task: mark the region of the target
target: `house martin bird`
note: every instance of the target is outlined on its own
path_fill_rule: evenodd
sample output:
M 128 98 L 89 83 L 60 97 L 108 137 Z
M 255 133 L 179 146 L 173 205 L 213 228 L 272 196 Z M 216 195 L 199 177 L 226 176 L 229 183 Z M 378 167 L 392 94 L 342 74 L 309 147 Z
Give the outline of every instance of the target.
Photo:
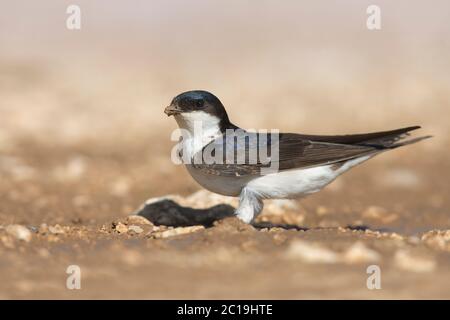
M 206 91 L 196 90 L 182 93 L 175 97 L 164 112 L 169 116 L 174 116 L 179 128 L 187 134 L 183 135 L 179 144 L 180 150 L 178 155 L 183 161 L 189 173 L 200 185 L 209 190 L 222 195 L 239 197 L 239 204 L 235 215 L 248 224 L 262 211 L 264 199 L 289 199 L 298 198 L 319 191 L 343 173 L 382 152 L 420 141 L 430 136 L 405 140 L 411 130 L 420 129 L 419 125 L 389 131 L 347 135 L 310 135 L 290 133 L 280 133 L 275 136 L 264 133 L 246 131 L 231 123 L 223 105 L 217 97 Z M 210 154 L 215 161 L 205 161 L 205 154 Z M 268 155 L 264 160 L 260 151 L 264 149 Z M 249 160 L 251 154 L 257 156 Z M 267 168 L 277 168 L 271 171 Z M 243 135 L 245 139 L 238 139 Z

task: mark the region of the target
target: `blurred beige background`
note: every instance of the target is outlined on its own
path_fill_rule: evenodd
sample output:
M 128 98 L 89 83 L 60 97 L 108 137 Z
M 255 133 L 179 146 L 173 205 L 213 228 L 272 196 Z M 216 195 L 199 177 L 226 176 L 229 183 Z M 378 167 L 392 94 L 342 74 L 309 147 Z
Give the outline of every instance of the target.
M 382 12 L 382 30 L 370 32 L 366 27 L 366 8 L 374 1 L 236 1 L 135 1 L 9 1 L 0 12 L 0 139 L 4 145 L 16 134 L 55 140 L 64 143 L 86 138 L 99 139 L 139 134 L 153 135 L 159 131 L 166 137 L 175 124 L 161 112 L 173 96 L 183 91 L 198 88 L 211 91 L 221 98 L 234 121 L 246 128 L 279 128 L 284 131 L 299 131 L 315 133 L 340 133 L 388 129 L 400 126 L 420 124 L 430 133 L 443 137 L 447 135 L 450 76 L 450 33 L 448 19 L 450 4 L 446 1 L 376 1 Z M 71 3 L 80 5 L 82 13 L 82 28 L 78 31 L 66 30 L 66 7 Z

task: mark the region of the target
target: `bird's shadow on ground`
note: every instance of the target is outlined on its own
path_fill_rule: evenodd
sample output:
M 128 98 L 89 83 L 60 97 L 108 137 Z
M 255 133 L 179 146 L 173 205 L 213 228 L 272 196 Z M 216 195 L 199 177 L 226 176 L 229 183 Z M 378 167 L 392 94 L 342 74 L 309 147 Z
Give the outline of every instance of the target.
M 214 222 L 230 217 L 234 217 L 235 208 L 226 204 L 220 204 L 204 209 L 199 209 L 182 206 L 170 199 L 164 199 L 159 201 L 146 204 L 133 214 L 139 215 L 144 217 L 156 225 L 161 225 L 177 227 L 181 227 L 199 225 L 204 225 L 206 228 L 214 226 Z M 257 229 L 272 228 L 276 227 L 288 230 L 308 231 L 310 228 L 301 227 L 297 225 L 287 224 L 279 224 L 263 221 L 265 222 L 253 222 L 252 225 Z M 372 228 L 366 225 L 348 225 L 344 228 L 355 231 L 364 231 L 369 230 L 383 232 L 392 232 L 387 228 Z M 320 227 L 315 229 L 325 229 Z
M 235 208 L 226 204 L 220 204 L 204 209 L 198 209 L 182 206 L 170 199 L 164 199 L 159 201 L 146 204 L 135 213 L 136 214 L 144 217 L 156 225 L 162 225 L 178 227 L 201 225 L 208 227 L 213 226 L 214 222 L 225 218 L 234 216 Z M 285 229 L 307 230 L 296 225 L 284 224 L 274 224 L 270 222 L 260 222 L 252 224 L 257 229 L 278 227 Z
M 216 205 L 206 209 L 198 209 L 182 206 L 170 199 L 165 199 L 155 202 L 146 204 L 135 213 L 136 214 L 144 217 L 156 225 L 162 225 L 178 227 L 183 226 L 203 225 L 206 227 L 211 227 L 215 221 L 234 216 L 234 209 L 231 205 L 222 204 Z

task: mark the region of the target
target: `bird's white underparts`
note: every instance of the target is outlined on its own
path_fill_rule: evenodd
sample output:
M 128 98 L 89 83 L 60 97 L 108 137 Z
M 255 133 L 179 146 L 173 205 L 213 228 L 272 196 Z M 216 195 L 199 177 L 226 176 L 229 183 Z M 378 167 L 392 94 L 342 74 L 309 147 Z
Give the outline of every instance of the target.
M 277 129 L 252 131 L 242 129 L 231 123 L 221 101 L 209 92 L 198 90 L 186 92 L 176 96 L 165 110 L 166 115 L 173 115 L 179 127 L 172 135 L 172 140 L 177 139 L 178 143 L 172 150 L 172 160 L 178 164 L 184 164 L 192 177 L 203 187 L 213 192 L 228 196 L 239 197 L 240 202 L 235 214 L 248 224 L 262 211 L 264 199 L 289 199 L 298 198 L 319 191 L 339 176 L 353 167 L 384 151 L 389 150 L 427 138 L 421 137 L 415 139 L 403 140 L 411 130 L 418 129 L 418 126 L 380 132 L 351 135 L 323 136 L 288 133 L 280 133 Z

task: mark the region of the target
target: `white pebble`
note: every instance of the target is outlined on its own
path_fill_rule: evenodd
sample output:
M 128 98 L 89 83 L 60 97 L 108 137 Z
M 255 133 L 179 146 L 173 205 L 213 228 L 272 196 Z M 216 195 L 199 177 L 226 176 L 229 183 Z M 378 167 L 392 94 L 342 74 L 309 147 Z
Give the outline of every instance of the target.
M 10 225 L 6 227 L 6 232 L 14 237 L 19 240 L 23 241 L 28 242 L 31 240 L 32 236 L 31 231 L 27 228 L 21 225 Z
M 154 239 L 155 238 L 165 238 L 179 235 L 192 233 L 198 231 L 203 230 L 206 228 L 203 226 L 190 226 L 188 227 L 180 227 L 171 229 L 153 234 Z
M 409 251 L 405 250 L 398 250 L 394 256 L 394 260 L 397 267 L 403 270 L 415 272 L 420 273 L 426 272 L 430 272 L 434 270 L 436 266 L 436 261 L 429 257 L 425 257 L 414 254 Z
M 134 225 L 132 225 L 127 228 L 129 229 L 127 230 L 132 231 L 138 234 L 142 233 L 144 231 L 143 228 L 139 227 L 141 226 Z
M 353 263 L 364 263 L 375 262 L 380 261 L 381 257 L 379 253 L 367 247 L 361 242 L 356 242 L 343 254 L 343 258 L 345 262 L 352 264 Z
M 339 260 L 339 255 L 333 251 L 317 244 L 313 244 L 302 240 L 294 240 L 289 246 L 285 254 L 288 259 L 297 259 L 303 261 L 307 263 L 317 263 L 328 264 L 337 263 Z

